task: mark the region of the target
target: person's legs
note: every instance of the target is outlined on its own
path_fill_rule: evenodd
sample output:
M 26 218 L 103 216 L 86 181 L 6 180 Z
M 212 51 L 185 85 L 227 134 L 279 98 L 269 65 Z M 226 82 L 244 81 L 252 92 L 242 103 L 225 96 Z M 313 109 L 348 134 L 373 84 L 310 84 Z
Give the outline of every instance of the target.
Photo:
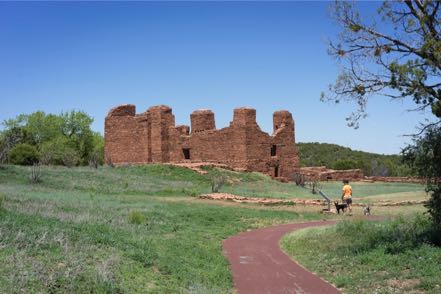
M 348 206 L 349 213 L 352 213 L 352 200 L 351 198 L 347 198 L 346 201 L 346 202 Z

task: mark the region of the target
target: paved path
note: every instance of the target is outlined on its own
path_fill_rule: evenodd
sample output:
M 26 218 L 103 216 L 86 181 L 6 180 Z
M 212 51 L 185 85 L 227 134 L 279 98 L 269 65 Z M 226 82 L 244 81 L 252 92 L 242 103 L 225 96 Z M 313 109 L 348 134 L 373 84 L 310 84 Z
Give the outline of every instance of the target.
M 292 231 L 303 228 L 335 224 L 335 221 L 317 221 L 304 223 L 282 225 L 270 227 L 242 233 L 238 235 L 231 237 L 223 242 L 224 254 L 229 260 L 234 282 L 234 286 L 238 294 L 279 293 L 341 293 L 334 286 L 326 282 L 317 276 L 301 267 L 288 256 L 279 249 L 279 241 L 282 236 Z

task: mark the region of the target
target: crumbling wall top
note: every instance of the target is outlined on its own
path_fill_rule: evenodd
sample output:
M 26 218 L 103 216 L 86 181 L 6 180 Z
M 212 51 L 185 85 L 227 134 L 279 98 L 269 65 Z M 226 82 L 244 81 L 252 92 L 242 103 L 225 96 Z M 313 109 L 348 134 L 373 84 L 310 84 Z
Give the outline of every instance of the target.
M 214 114 L 211 110 L 205 109 L 200 109 L 192 112 L 190 116 L 191 124 L 191 132 L 193 133 L 216 129 L 215 125 L 215 121 Z
M 148 112 L 156 112 L 156 111 L 168 113 L 168 112 L 172 112 L 172 110 L 169 106 L 163 105 L 156 105 L 158 106 L 153 106 L 148 109 Z
M 110 117 L 115 116 L 135 116 L 136 112 L 136 106 L 132 104 L 123 104 L 125 105 L 120 105 L 111 109 L 108 113 L 109 118 Z
M 233 124 L 236 125 L 250 125 L 257 124 L 256 119 L 256 110 L 252 108 L 242 107 L 234 109 L 233 120 Z

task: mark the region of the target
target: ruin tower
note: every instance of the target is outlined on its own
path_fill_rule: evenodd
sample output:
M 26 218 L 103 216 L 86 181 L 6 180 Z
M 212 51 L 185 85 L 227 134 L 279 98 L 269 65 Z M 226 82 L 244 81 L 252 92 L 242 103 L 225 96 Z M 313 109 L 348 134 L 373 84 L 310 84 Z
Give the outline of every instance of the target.
M 150 143 L 148 147 L 149 161 L 154 162 L 162 163 L 169 162 L 170 158 L 169 153 L 169 128 L 175 126 L 175 119 L 171 108 L 167 106 L 163 105 L 155 106 L 149 108 L 147 112 L 148 121 L 148 137 Z
M 257 125 L 256 120 L 256 110 L 252 108 L 243 107 L 234 109 L 233 122 L 232 124 L 236 126 L 253 126 Z
M 297 148 L 295 144 L 295 123 L 291 113 L 285 110 L 275 111 L 273 115 L 273 130 L 274 130 L 272 138 L 271 154 L 274 164 L 273 176 L 280 176 L 286 178 L 292 178 L 294 174 L 298 169 L 300 164 Z
M 205 109 L 200 109 L 193 112 L 192 112 L 190 116 L 191 124 L 191 133 L 195 133 L 204 131 L 208 130 L 212 130 L 216 129 L 215 124 L 215 119 L 214 114 L 211 110 Z

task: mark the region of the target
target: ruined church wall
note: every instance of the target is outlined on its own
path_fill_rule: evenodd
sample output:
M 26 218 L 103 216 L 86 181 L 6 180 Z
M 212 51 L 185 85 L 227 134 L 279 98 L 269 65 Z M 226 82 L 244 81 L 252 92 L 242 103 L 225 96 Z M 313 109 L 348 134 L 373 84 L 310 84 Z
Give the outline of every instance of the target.
M 281 111 L 276 111 L 273 115 L 273 128 L 274 132 L 273 137 L 273 142 L 277 147 L 277 156 L 281 158 L 283 162 L 282 168 L 279 172 L 281 176 L 289 179 L 293 179 L 295 173 L 298 169 L 300 164 L 299 159 L 297 147 L 295 143 L 295 123 L 291 113 L 287 111 L 283 110 Z
M 227 164 L 233 168 L 251 171 L 258 171 L 269 175 L 291 179 L 299 164 L 298 154 L 294 138 L 294 122 L 290 113 L 286 111 L 276 112 L 273 118 L 275 133 L 271 136 L 261 130 L 256 121 L 256 110 L 248 108 L 239 108 L 234 110 L 233 119 L 229 127 L 221 129 L 215 129 L 214 113 L 209 110 L 197 110 L 191 114 L 191 133 L 189 126 L 175 126 L 175 119 L 171 109 L 166 106 L 156 106 L 149 108 L 147 112 L 135 115 L 135 105 L 123 105 L 111 110 L 106 118 L 105 127 L 105 146 L 106 158 L 111 158 L 112 163 L 117 164 L 133 163 L 170 162 L 213 162 Z M 271 148 L 276 145 L 276 155 L 272 157 Z M 191 157 L 187 160 L 185 156 Z
M 123 105 L 111 110 L 105 120 L 105 154 L 106 164 L 144 163 L 148 162 L 148 148 L 149 143 L 147 133 L 147 115 L 144 113 L 136 116 L 136 109 L 134 105 Z
M 170 156 L 174 162 L 185 161 L 183 151 L 184 148 L 190 150 L 190 161 L 222 162 L 236 168 L 246 168 L 246 155 L 244 143 L 245 141 L 245 131 L 238 128 L 232 128 L 228 127 L 220 130 L 210 130 L 194 133 L 190 136 L 180 136 L 176 130 L 171 130 L 170 150 L 171 148 Z

